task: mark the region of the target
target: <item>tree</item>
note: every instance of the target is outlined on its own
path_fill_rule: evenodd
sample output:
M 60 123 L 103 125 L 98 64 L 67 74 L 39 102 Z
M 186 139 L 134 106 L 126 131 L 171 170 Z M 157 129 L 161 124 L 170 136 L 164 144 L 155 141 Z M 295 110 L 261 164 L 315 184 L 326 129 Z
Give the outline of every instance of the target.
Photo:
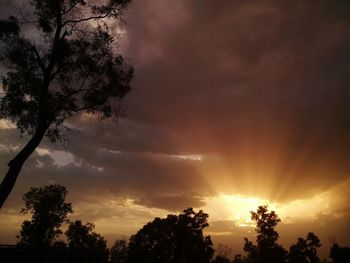
M 89 249 L 95 249 L 106 250 L 107 246 L 106 240 L 100 235 L 92 231 L 96 226 L 92 223 L 82 224 L 81 220 L 77 220 L 70 223 L 68 229 L 65 233 L 67 237 L 68 241 L 68 245 L 70 248 Z
M 71 203 L 64 202 L 68 191 L 64 187 L 56 184 L 52 184 L 41 188 L 33 188 L 22 197 L 25 203 L 25 207 L 21 211 L 22 214 L 31 213 L 32 217 L 30 221 L 26 220 L 23 222 L 22 227 L 18 236 L 18 245 L 28 247 L 39 248 L 53 246 L 56 239 L 62 232 L 60 228 L 63 223 L 67 222 L 67 217 L 68 213 L 72 213 Z
M 232 248 L 231 248 L 226 245 L 219 243 L 215 250 L 215 252 L 217 255 L 213 261 L 211 262 L 214 263 L 229 263 L 231 262 L 228 257 L 231 252 L 232 252 Z
M 32 0 L 31 5 L 33 17 L 22 21 L 17 17 L 11 16 L 6 20 L 0 20 L 0 41 L 3 45 L 0 56 L 0 62 L 3 68 L 1 77 L 4 94 L 0 102 L 0 118 L 8 118 L 16 124 L 21 133 L 25 133 L 31 136 L 30 140 L 8 164 L 9 168 L 0 186 L 0 209 L 11 191 L 23 165 L 45 136 L 53 142 L 63 139 L 65 130 L 64 121 L 77 114 L 83 112 L 98 114 L 101 118 L 118 117 L 120 110 L 120 100 L 130 91 L 130 84 L 133 74 L 133 69 L 124 62 L 122 56 L 115 54 L 115 43 L 109 23 L 112 19 L 120 17 L 130 0 L 107 0 L 97 1 L 98 5 L 82 0 Z M 36 32 L 33 38 L 21 32 L 21 22 L 25 22 L 27 28 L 26 32 Z M 29 25 L 33 25 L 32 30 L 27 30 Z
M 332 263 L 346 263 L 350 262 L 350 247 L 342 247 L 335 243 L 331 248 L 330 251 L 330 256 L 328 256 L 332 259 Z
M 133 236 L 131 237 L 129 245 L 127 260 L 128 263 L 144 262 L 145 263 L 172 263 L 179 262 L 206 263 L 210 262 L 214 252 L 213 245 L 209 236 L 203 236 L 203 229 L 208 226 L 207 219 L 209 215 L 200 210 L 197 214 L 192 208 L 188 208 L 179 215 L 168 215 L 165 219 L 156 218 L 147 224 Z
M 242 255 L 240 254 L 236 254 L 234 257 L 233 261 L 231 262 L 234 263 L 241 263 L 246 262 L 242 259 Z
M 215 251 L 218 256 L 227 257 L 232 253 L 232 248 L 231 248 L 228 246 L 224 244 L 220 243 L 219 243 L 215 250 L 217 251 Z
M 111 247 L 110 252 L 110 263 L 126 263 L 127 261 L 128 242 L 127 241 L 122 239 L 123 240 L 116 240 L 113 246 Z
M 318 237 L 312 233 L 308 233 L 306 240 L 302 238 L 298 238 L 298 239 L 297 243 L 291 246 L 290 249 L 288 256 L 288 262 L 293 263 L 316 263 L 320 262 L 320 260 L 317 256 L 317 248 L 321 247 L 320 241 Z
M 231 262 L 227 257 L 218 255 L 219 256 L 216 256 L 214 260 L 211 261 L 211 263 L 229 263 Z
M 277 242 L 279 235 L 274 229 L 281 220 L 274 211 L 268 212 L 268 206 L 259 206 L 256 212 L 251 211 L 251 219 L 256 221 L 257 242 L 257 245 L 255 245 L 245 237 L 245 241 L 244 250 L 248 252 L 247 261 L 255 263 L 277 263 L 284 262 L 285 257 L 286 253 L 285 249 L 280 245 Z

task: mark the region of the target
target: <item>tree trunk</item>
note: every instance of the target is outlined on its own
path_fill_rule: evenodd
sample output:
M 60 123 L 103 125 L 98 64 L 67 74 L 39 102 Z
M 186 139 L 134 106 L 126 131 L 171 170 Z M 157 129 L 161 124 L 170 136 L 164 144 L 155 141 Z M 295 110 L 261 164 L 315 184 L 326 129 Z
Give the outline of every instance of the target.
M 0 186 L 0 210 L 11 192 L 14 186 L 18 176 L 24 163 L 37 147 L 40 143 L 45 134 L 48 127 L 47 125 L 43 126 L 39 126 L 33 136 L 25 146 L 8 164 L 9 168 Z

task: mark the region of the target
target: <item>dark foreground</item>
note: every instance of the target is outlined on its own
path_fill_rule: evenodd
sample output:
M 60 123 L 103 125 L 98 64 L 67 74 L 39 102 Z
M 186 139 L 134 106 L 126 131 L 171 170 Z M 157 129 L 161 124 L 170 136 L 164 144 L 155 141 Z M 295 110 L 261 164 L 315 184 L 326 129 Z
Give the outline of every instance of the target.
M 20 248 L 15 246 L 9 245 L 2 245 L 0 248 L 0 262 L 3 263 L 108 263 L 108 255 L 105 251 L 90 249 L 81 249 L 59 248 L 34 249 L 26 248 Z

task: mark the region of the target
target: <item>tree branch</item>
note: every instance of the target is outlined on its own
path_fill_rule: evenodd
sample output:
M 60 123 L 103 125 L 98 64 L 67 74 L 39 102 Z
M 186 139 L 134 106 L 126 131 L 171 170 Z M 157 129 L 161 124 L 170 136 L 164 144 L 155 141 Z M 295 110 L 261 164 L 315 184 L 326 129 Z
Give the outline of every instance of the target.
M 76 113 L 80 111 L 87 110 L 91 110 L 93 109 L 97 111 L 96 105 L 89 105 L 91 106 L 77 107 L 79 108 L 63 107 L 62 109 L 74 112 Z
M 46 68 L 40 56 L 40 55 L 37 50 L 35 46 L 33 44 L 33 50 L 36 57 L 37 62 L 43 73 L 44 74 L 45 74 Z
M 69 9 L 63 10 L 64 11 L 60 14 L 63 15 L 64 15 L 68 13 L 74 8 L 77 6 L 78 2 L 77 2 L 73 4 L 71 4 L 73 5 L 68 8 Z
M 71 23 L 75 24 L 86 21 L 92 20 L 96 20 L 105 18 L 109 16 L 110 14 L 110 12 L 103 15 L 97 16 L 93 16 L 89 17 L 76 20 L 67 20 L 62 24 L 62 28 L 63 27 L 68 24 Z
M 88 89 L 83 89 L 83 88 L 85 85 L 86 81 L 89 77 L 90 76 L 86 76 L 83 80 L 80 86 L 77 90 L 75 90 L 69 93 L 65 96 L 65 99 L 71 97 L 71 96 L 76 94 L 82 91 L 90 90 Z

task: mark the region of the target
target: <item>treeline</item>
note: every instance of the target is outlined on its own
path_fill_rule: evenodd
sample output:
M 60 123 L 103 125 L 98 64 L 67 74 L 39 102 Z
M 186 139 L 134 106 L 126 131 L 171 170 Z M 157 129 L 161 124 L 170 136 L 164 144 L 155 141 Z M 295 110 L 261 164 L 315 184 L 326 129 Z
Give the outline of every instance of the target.
M 72 211 L 72 204 L 65 201 L 67 190 L 62 186 L 56 184 L 32 189 L 23 196 L 25 206 L 20 213 L 31 213 L 31 220 L 25 220 L 22 224 L 20 232 L 18 236 L 17 249 L 26 249 L 51 251 L 56 254 L 59 249 L 64 255 L 78 251 L 87 254 L 94 250 L 100 256 L 97 261 L 89 261 L 89 262 L 132 263 L 262 263 L 319 263 L 323 262 L 340 263 L 350 263 L 350 248 L 333 244 L 330 250 L 329 260 L 320 260 L 316 252 L 321 245 L 319 238 L 313 233 L 308 233 L 305 238 L 299 237 L 296 242 L 287 250 L 278 242 L 279 236 L 275 228 L 281 220 L 274 211 L 268 211 L 268 206 L 259 206 L 256 212 L 251 212 L 251 219 L 256 222 L 256 238 L 255 243 L 245 238 L 243 248 L 246 255 L 234 255 L 232 261 L 230 257 L 231 250 L 226 246 L 221 245 L 215 251 L 213 243 L 210 237 L 203 234 L 203 230 L 208 226 L 208 215 L 202 211 L 196 212 L 191 208 L 186 209 L 178 215 L 169 215 L 165 218 L 157 218 L 148 223 L 128 240 L 116 240 L 111 249 L 107 249 L 107 243 L 103 236 L 93 231 L 95 227 L 93 223 L 83 224 L 81 220 L 69 221 L 67 217 Z M 68 224 L 68 228 L 64 233 L 61 229 L 63 224 Z M 88 261 L 75 260 L 63 262 L 87 262 Z M 5 250 L 0 248 L 0 259 Z M 61 240 L 62 234 L 66 236 L 66 241 Z

